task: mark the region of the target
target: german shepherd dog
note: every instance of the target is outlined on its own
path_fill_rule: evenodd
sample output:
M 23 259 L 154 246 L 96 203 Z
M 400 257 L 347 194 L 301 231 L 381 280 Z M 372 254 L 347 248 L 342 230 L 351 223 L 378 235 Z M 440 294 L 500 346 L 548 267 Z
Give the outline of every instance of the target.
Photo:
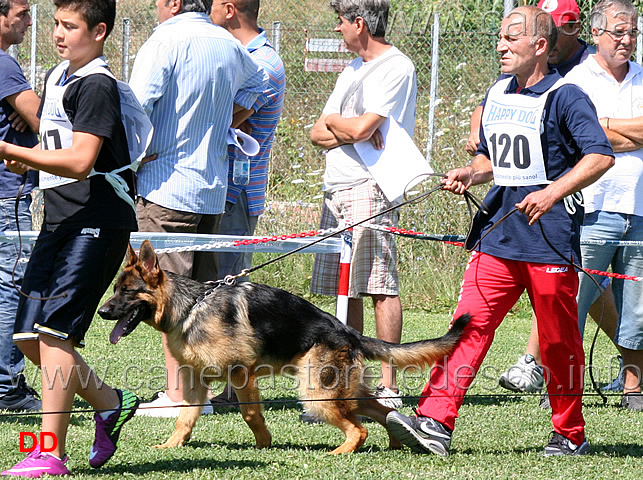
M 331 452 L 335 454 L 356 451 L 365 441 L 369 432 L 360 423 L 358 415 L 368 416 L 386 427 L 385 418 L 392 409 L 380 404 L 364 380 L 364 359 L 392 362 L 399 368 L 407 366 L 429 367 L 453 350 L 469 320 L 468 314 L 458 318 L 448 333 L 440 338 L 398 345 L 363 336 L 305 300 L 280 289 L 250 282 L 228 285 L 215 282 L 202 283 L 160 269 L 158 259 L 149 241 L 144 241 L 138 257 L 130 245 L 128 263 L 116 281 L 113 295 L 98 311 L 102 318 L 117 321 L 109 340 L 115 344 L 143 322 L 166 334 L 171 352 L 181 365 L 189 365 L 193 370 L 180 368 L 184 397 L 173 435 L 158 448 L 181 446 L 189 439 L 203 404 L 207 401 L 207 383 L 211 380 L 228 382 L 235 388 L 243 418 L 254 433 L 257 448 L 271 446 L 271 435 L 265 424 L 257 381 L 263 368 L 279 373 L 294 372 L 293 378 L 298 380 L 299 393 L 309 412 L 342 430 L 346 438 L 343 444 Z M 389 434 L 391 448 L 401 448 L 400 443 Z M 209 380 L 194 382 L 193 378 Z

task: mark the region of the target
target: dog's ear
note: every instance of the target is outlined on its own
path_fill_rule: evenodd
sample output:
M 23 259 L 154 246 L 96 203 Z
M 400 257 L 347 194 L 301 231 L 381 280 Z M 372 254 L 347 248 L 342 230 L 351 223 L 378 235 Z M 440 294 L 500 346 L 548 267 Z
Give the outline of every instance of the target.
M 130 243 L 128 246 L 128 254 L 127 252 L 128 257 L 128 261 L 126 267 L 130 267 L 134 265 L 138 260 L 138 256 L 137 256 L 135 251 Z
M 157 256 L 149 240 L 145 240 L 142 244 L 140 249 L 139 256 L 139 261 L 142 265 L 145 271 L 148 273 L 156 274 L 160 269 Z

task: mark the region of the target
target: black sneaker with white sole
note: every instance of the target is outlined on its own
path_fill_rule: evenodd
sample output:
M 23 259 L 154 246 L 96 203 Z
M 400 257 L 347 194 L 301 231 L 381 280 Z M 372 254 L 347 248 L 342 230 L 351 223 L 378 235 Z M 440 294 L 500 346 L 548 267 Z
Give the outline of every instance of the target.
M 571 456 L 584 455 L 589 453 L 590 447 L 589 443 L 584 439 L 582 443 L 579 445 L 574 444 L 573 442 L 557 432 L 553 432 L 549 442 L 545 447 L 543 452 L 545 456 L 552 456 L 567 455 Z
M 396 411 L 392 411 L 387 414 L 386 421 L 389 432 L 402 443 L 410 448 L 417 453 L 430 453 L 446 457 L 449 455 L 449 451 L 452 435 L 452 431 L 441 423 L 429 417 L 421 416 L 416 416 L 408 417 Z
M 19 411 L 38 411 L 42 410 L 42 405 L 41 400 L 38 399 L 38 394 L 32 387 L 27 384 L 24 376 L 20 373 L 14 389 L 8 393 L 0 396 L 0 410 Z

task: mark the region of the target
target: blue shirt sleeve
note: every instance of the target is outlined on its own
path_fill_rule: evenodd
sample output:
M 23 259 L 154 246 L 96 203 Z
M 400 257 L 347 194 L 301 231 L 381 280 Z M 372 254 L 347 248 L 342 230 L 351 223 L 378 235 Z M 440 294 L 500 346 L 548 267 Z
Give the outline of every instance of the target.
M 285 76 L 283 64 L 281 60 L 271 47 L 264 47 L 252 53 L 254 58 L 265 73 L 266 86 L 264 91 L 259 95 L 252 108 L 257 112 L 265 105 L 270 104 L 274 104 L 283 93 L 285 80 Z
M 264 91 L 268 82 L 268 77 L 264 70 L 252 57 L 250 53 L 240 48 L 240 53 L 238 67 L 238 78 L 244 80 L 237 92 L 234 99 L 234 103 L 246 109 L 252 108 L 256 100 Z
M 0 140 L 26 147 L 33 147 L 37 142 L 37 136 L 28 129 L 23 132 L 19 132 L 12 127 L 7 118 L 15 111 L 6 98 L 21 92 L 31 89 L 19 65 L 14 58 L 0 50 Z M 4 163 L 0 163 L 0 198 L 8 198 L 15 197 L 20 186 L 22 177 L 11 172 L 5 167 Z M 28 194 L 37 182 L 37 172 L 33 170 L 29 172 L 23 194 Z
M 3 100 L 10 96 L 32 88 L 27 81 L 18 63 L 9 55 L 4 53 L 0 55 L 0 69 L 2 80 L 0 83 L 0 99 Z

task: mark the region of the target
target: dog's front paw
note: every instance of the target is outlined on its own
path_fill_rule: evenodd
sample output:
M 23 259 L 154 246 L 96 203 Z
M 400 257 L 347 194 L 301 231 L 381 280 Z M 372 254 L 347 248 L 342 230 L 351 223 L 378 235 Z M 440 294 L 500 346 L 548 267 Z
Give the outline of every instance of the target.
M 269 448 L 271 447 L 271 436 L 270 432 L 266 429 L 260 430 L 253 432 L 255 434 L 256 448 L 260 449 Z
M 269 440 L 266 442 L 256 442 L 256 445 L 255 445 L 257 449 L 261 449 L 270 448 L 271 446 L 271 441 Z

